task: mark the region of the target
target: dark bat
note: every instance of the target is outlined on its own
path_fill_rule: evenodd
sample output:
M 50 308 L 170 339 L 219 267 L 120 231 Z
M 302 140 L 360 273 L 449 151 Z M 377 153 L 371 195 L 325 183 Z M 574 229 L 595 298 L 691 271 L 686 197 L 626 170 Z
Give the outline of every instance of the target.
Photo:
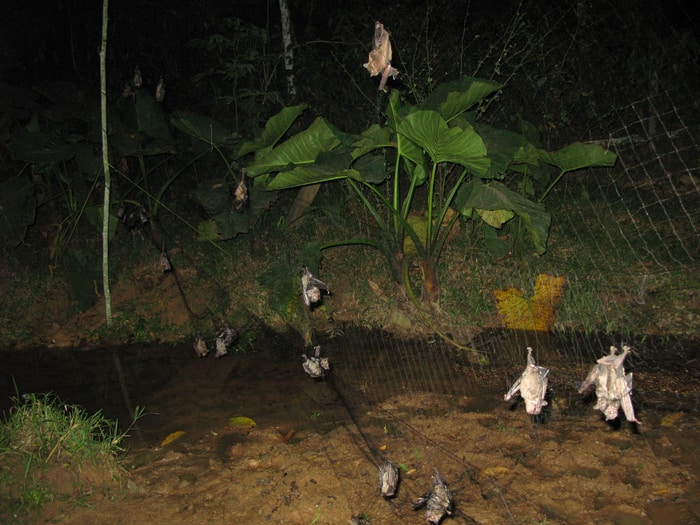
M 435 525 L 439 524 L 442 519 L 445 515 L 451 516 L 454 511 L 454 502 L 450 491 L 445 481 L 438 470 L 434 468 L 435 473 L 432 478 L 433 488 L 432 494 L 427 503 L 426 518 L 428 522 Z
M 321 346 L 314 346 L 315 355 L 310 357 L 305 354 L 302 354 L 302 365 L 305 372 L 313 378 L 319 378 L 324 376 L 326 371 L 330 370 L 329 361 L 327 357 L 324 358 L 320 357 Z
M 228 354 L 228 350 L 233 342 L 237 337 L 237 333 L 232 329 L 227 326 L 219 333 L 216 339 L 215 343 L 216 349 L 215 357 L 218 358 Z
M 384 464 L 379 466 L 379 486 L 381 495 L 385 498 L 390 498 L 395 496 L 399 480 L 399 472 L 395 464 L 387 460 L 386 460 Z
M 369 54 L 368 61 L 364 66 L 368 71 L 371 77 L 382 74 L 381 80 L 379 86 L 379 90 L 385 90 L 385 86 L 389 76 L 395 79 L 400 72 L 391 65 L 392 55 L 392 49 L 390 39 L 390 34 L 378 20 L 375 24 L 375 29 L 373 47 Z
M 426 507 L 426 521 L 433 525 L 438 525 L 446 515 L 451 517 L 454 512 L 454 503 L 452 495 L 444 479 L 438 470 L 434 468 L 434 474 L 432 478 L 433 491 L 427 493 L 412 503 L 413 510 L 417 510 Z
M 206 357 L 209 352 L 207 345 L 203 338 L 198 337 L 193 344 L 193 348 L 199 357 Z

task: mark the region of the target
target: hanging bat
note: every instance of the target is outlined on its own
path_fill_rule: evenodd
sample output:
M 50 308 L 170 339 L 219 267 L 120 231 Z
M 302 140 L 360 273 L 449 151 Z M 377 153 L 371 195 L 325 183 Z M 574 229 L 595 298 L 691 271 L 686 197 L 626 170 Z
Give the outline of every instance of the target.
M 632 385 L 632 373 L 625 374 L 623 363 L 631 348 L 624 344 L 622 354 L 617 355 L 618 347 L 610 346 L 610 354 L 597 360 L 597 365 L 593 366 L 580 388 L 578 393 L 582 393 L 590 386 L 595 383 L 597 402 L 593 409 L 603 411 L 607 420 L 615 420 L 618 416 L 621 407 L 627 420 L 631 422 L 639 423 L 635 416 L 634 410 L 631 399 Z
M 155 100 L 158 102 L 163 102 L 166 92 L 165 88 L 165 84 L 162 75 L 156 87 L 155 96 Z
M 395 464 L 387 460 L 383 464 L 379 466 L 379 487 L 381 495 L 387 499 L 395 496 L 399 480 L 399 472 Z
M 302 367 L 307 374 L 313 378 L 319 378 L 324 376 L 326 371 L 330 370 L 329 361 L 327 357 L 321 358 L 320 355 L 321 346 L 314 346 L 315 355 L 310 357 L 305 354 L 302 354 Z
M 237 338 L 237 334 L 234 330 L 227 326 L 219 333 L 216 339 L 215 344 L 216 349 L 215 358 L 219 358 L 223 356 L 228 354 L 228 350 L 232 343 Z
M 136 65 L 134 72 L 133 80 L 133 84 L 137 89 L 141 87 L 143 82 L 142 75 L 141 73 L 138 65 Z
M 203 338 L 198 337 L 193 344 L 193 347 L 197 355 L 202 358 L 207 356 L 209 352 L 207 345 Z
M 311 305 L 319 302 L 321 297 L 321 289 L 325 290 L 328 293 L 330 293 L 327 285 L 323 282 L 315 278 L 308 269 L 307 267 L 303 267 L 301 280 L 302 282 L 302 297 L 305 305 L 310 307 Z
M 548 376 L 549 370 L 541 366 L 537 366 L 532 355 L 533 349 L 528 347 L 527 367 L 520 377 L 515 382 L 504 397 L 504 400 L 508 401 L 519 391 L 521 396 L 525 402 L 527 414 L 536 415 L 540 414 L 543 406 L 547 405 L 545 398 L 548 382 Z
M 434 468 L 434 474 L 432 478 L 433 491 L 427 493 L 412 503 L 413 510 L 418 510 L 427 506 L 426 515 L 426 521 L 433 525 L 438 525 L 446 515 L 451 517 L 454 512 L 454 501 L 451 493 L 444 479 L 438 470 Z
M 248 198 L 248 191 L 247 187 L 245 183 L 245 174 L 242 174 L 242 178 L 237 185 L 234 193 L 234 197 L 236 202 L 236 210 L 241 210 L 245 204 Z
M 391 65 L 392 53 L 391 43 L 389 38 L 390 34 L 378 20 L 375 24 L 375 29 L 373 45 L 373 50 L 369 52 L 368 62 L 363 66 L 368 70 L 371 77 L 382 74 L 381 80 L 378 89 L 384 91 L 389 75 L 395 80 L 400 72 Z

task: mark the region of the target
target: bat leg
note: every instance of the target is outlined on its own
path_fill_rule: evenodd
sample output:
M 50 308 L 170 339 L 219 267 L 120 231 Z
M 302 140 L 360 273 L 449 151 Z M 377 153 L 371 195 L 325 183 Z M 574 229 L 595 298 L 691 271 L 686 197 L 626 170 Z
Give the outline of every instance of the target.
M 387 64 L 387 65 L 383 71 L 381 79 L 378 90 L 384 91 L 385 89 L 386 84 L 392 68 L 390 64 Z

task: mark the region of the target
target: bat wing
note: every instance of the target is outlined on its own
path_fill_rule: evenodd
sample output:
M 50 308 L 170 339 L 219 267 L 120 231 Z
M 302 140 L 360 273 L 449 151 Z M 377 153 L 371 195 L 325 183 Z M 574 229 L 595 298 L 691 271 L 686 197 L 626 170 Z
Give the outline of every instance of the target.
M 302 297 L 303 301 L 306 306 L 310 306 L 310 301 L 308 291 L 308 289 L 305 283 L 302 283 Z
M 578 393 L 581 394 L 588 388 L 597 381 L 599 374 L 599 367 L 600 366 L 596 365 L 591 368 L 586 378 L 579 388 Z
M 323 282 L 311 276 L 308 280 L 308 283 L 307 283 L 305 288 L 308 289 L 314 287 L 328 291 L 328 286 Z
M 632 383 L 632 373 L 625 375 L 624 381 L 624 385 L 620 385 L 624 388 L 624 391 L 621 400 L 621 405 L 627 421 L 639 423 L 635 415 L 634 410 L 631 399 Z
M 521 382 L 523 376 L 521 375 L 513 384 L 507 393 L 505 394 L 504 399 L 505 401 L 509 401 L 520 389 Z

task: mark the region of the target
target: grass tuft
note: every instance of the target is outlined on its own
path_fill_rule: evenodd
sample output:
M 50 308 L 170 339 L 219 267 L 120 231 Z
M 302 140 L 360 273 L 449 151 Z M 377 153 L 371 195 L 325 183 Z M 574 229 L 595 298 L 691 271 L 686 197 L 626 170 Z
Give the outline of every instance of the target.
M 56 500 L 67 501 L 73 496 L 93 492 L 85 488 L 86 482 L 84 472 L 96 470 L 102 473 L 102 479 L 112 482 L 119 479 L 123 471 L 118 461 L 124 450 L 121 445 L 128 432 L 120 432 L 117 423 L 106 419 L 100 411 L 90 414 L 78 406 L 65 404 L 52 394 L 27 394 L 14 399 L 14 404 L 0 428 L 0 489 L 5 495 L 0 502 L 0 521 L 13 521 L 25 517 Z M 137 408 L 134 423 L 143 415 L 143 410 Z M 88 483 L 96 483 L 94 474 Z

